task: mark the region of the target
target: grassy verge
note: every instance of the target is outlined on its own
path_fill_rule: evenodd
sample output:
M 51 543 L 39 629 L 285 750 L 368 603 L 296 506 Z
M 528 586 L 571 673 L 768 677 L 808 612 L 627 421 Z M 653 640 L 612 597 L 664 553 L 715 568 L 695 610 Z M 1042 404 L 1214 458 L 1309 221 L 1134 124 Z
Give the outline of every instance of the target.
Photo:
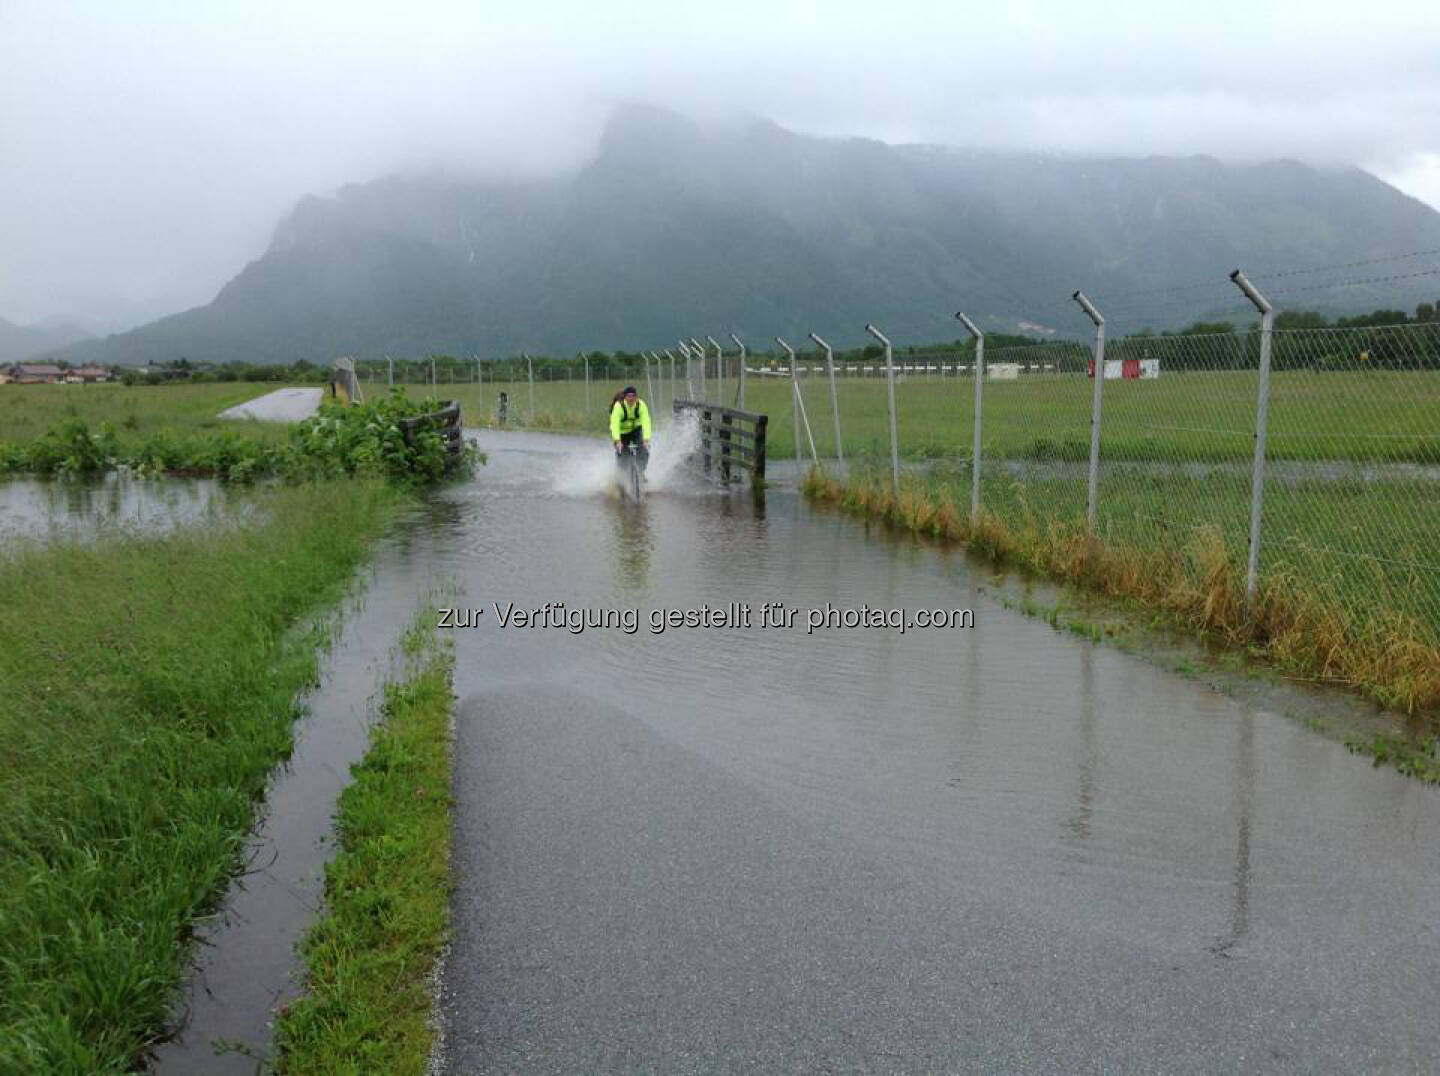
M 282 1013 L 276 1028 L 280 1072 L 423 1074 L 430 1054 L 431 973 L 447 932 L 450 834 L 450 737 L 452 645 L 437 638 L 431 615 L 409 630 L 402 644 L 407 666 L 401 680 L 386 685 L 382 722 L 375 727 L 367 755 L 353 770 L 354 781 L 341 795 L 338 822 L 340 850 L 326 872 L 326 914 L 310 930 L 301 948 L 308 965 L 308 994 Z
M 239 867 L 255 808 L 273 765 L 288 754 L 298 694 L 314 678 L 319 630 L 297 634 L 295 625 L 342 594 L 372 540 L 404 502 L 385 482 L 357 481 L 257 492 L 258 512 L 237 512 L 233 525 L 181 532 L 162 539 L 123 539 L 90 548 L 64 544 L 0 559 L 0 742 L 7 748 L 0 779 L 0 1072 L 127 1072 L 165 1027 L 186 970 L 184 944 L 192 922 L 215 904 Z
M 1083 515 L 1025 512 L 1003 518 L 987 510 L 973 528 L 968 519 L 968 491 L 930 476 L 908 476 L 895 494 L 887 474 L 861 471 L 845 482 L 816 472 L 808 477 L 804 489 L 811 498 L 877 518 L 909 531 L 960 541 L 999 562 L 1008 562 L 1112 596 L 1137 601 L 1182 625 L 1243 647 L 1300 676 L 1359 689 L 1383 704 L 1423 717 L 1440 708 L 1440 642 L 1429 625 L 1399 612 L 1358 620 L 1279 565 L 1264 577 L 1256 603 L 1246 605 L 1243 566 L 1216 528 L 1195 528 L 1184 541 L 1141 544 L 1097 539 L 1084 529 Z M 1424 741 L 1434 738 L 1438 726 L 1427 718 L 1418 733 Z
M 178 433 L 229 430 L 248 437 L 283 437 L 284 424 L 219 419 L 218 412 L 286 386 L 275 384 L 226 383 L 200 384 L 179 383 L 153 386 L 125 386 L 118 384 L 88 385 L 0 385 L 0 441 L 21 444 L 40 437 L 53 426 L 68 419 L 78 419 L 94 427 L 108 422 L 122 433 L 144 436 L 164 429 Z

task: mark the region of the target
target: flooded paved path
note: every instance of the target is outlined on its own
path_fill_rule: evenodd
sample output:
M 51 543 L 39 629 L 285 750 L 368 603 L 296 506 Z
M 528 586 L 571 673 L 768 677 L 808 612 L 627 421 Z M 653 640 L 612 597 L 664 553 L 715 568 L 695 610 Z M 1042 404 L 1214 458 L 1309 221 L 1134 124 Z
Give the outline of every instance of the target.
M 324 390 L 320 388 L 295 387 L 277 390 L 222 411 L 218 417 L 233 419 L 253 418 L 266 421 L 299 421 L 309 417 L 319 409 Z
M 1295 723 L 1007 610 L 981 592 L 964 557 L 873 534 L 858 520 L 812 510 L 793 493 L 772 491 L 765 504 L 697 490 L 661 473 L 640 507 L 602 493 L 605 447 L 561 438 L 517 434 L 482 437 L 491 462 L 474 484 L 449 493 L 434 562 L 461 590 L 455 605 L 483 610 L 476 627 L 457 630 L 455 940 L 444 978 L 445 1068 L 451 1073 L 653 1071 L 1079 1072 L 1432 1071 L 1440 1048 L 1440 792 L 1373 766 Z M 805 611 L 828 603 L 841 609 L 974 609 L 972 629 L 805 629 Z M 795 628 L 673 628 L 651 634 L 650 611 L 778 602 L 800 610 Z M 639 611 L 639 630 L 499 627 L 490 604 Z

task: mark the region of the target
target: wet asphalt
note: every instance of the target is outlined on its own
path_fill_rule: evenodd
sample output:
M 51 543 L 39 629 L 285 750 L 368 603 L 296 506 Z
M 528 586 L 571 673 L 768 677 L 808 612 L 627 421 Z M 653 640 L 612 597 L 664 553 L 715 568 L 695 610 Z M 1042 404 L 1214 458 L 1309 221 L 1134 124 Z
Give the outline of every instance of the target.
M 481 627 L 457 633 L 454 941 L 441 980 L 445 1073 L 965 1072 L 1005 1073 L 1432 1072 L 1440 1055 L 1440 794 L 1351 755 L 1284 716 L 1233 700 L 1136 657 L 1052 630 L 989 599 L 964 557 L 900 542 L 776 492 L 763 504 L 712 497 L 666 481 L 638 513 L 572 484 L 579 448 L 540 439 L 490 443 L 492 471 L 455 502 L 443 559 L 464 601 L 689 607 L 731 600 L 974 608 L 976 628 L 959 632 L 587 632 Z

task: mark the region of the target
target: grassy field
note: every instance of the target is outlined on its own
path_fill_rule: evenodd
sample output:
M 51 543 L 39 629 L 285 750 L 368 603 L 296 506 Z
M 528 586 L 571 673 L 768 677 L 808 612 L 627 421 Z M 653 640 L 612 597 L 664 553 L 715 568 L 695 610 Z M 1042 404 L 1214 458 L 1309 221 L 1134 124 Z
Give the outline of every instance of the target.
M 216 903 L 235 870 L 270 770 L 289 750 L 297 694 L 315 675 L 319 630 L 297 633 L 296 626 L 342 593 L 375 536 L 404 502 L 401 495 L 378 480 L 256 491 L 257 511 L 235 513 L 237 522 L 153 539 L 119 539 L 93 547 L 59 545 L 0 558 L 0 740 L 6 744 L 6 766 L 0 776 L 0 1072 L 128 1072 L 167 1023 L 186 968 L 184 944 L 192 922 Z
M 354 781 L 341 795 L 338 820 L 339 852 L 326 870 L 326 911 L 301 944 L 307 966 L 307 994 L 281 1014 L 277 1022 L 278 1071 L 299 1074 L 379 1073 L 420 1076 L 426 1071 L 432 1037 L 429 1022 L 433 1002 L 429 980 L 448 929 L 450 823 L 450 729 L 453 645 L 437 637 L 433 609 L 412 627 L 402 642 L 406 666 L 399 680 L 385 687 L 382 722 L 374 729 L 368 754 L 352 769 Z
M 1440 431 L 1433 417 L 1440 406 L 1440 373 L 1387 371 L 1322 373 L 1291 371 L 1272 375 L 1268 458 L 1303 460 L 1353 459 L 1440 464 Z M 1257 376 L 1254 372 L 1169 373 L 1154 381 L 1108 381 L 1104 393 L 1102 456 L 1114 460 L 1246 461 L 1252 453 Z M 1046 374 L 1015 381 L 988 381 L 984 388 L 983 453 L 1015 459 L 1088 459 L 1092 382 L 1084 376 Z M 534 420 L 529 417 L 529 388 L 525 382 L 439 384 L 438 397 L 459 399 L 469 425 L 493 425 L 498 392 L 509 392 L 509 425 L 580 432 L 603 432 L 606 401 L 619 384 L 594 382 L 587 411 L 583 381 L 537 382 Z M 900 455 L 911 460 L 970 456 L 973 433 L 973 380 L 910 377 L 896 385 Z M 841 427 L 846 455 L 884 457 L 890 452 L 884 378 L 838 380 Z M 789 381 L 753 376 L 747 381 L 746 408 L 770 415 L 770 454 L 777 459 L 794 457 Z M 834 456 L 834 429 L 827 381 L 813 376 L 802 380 L 802 391 L 817 449 L 822 456 Z M 669 410 L 671 384 L 657 381 L 650 402 L 657 415 Z M 432 395 L 429 385 L 409 385 L 405 391 L 423 399 Z M 726 396 L 733 404 L 734 380 L 730 380 Z
M 33 440 L 66 418 L 79 418 L 92 427 L 109 421 L 120 434 L 146 435 L 163 429 L 181 432 L 228 430 L 252 436 L 275 436 L 284 430 L 278 424 L 217 419 L 220 411 L 285 386 L 231 382 L 223 383 L 172 384 L 128 387 L 118 384 L 80 385 L 0 385 L 0 441 L 19 443 Z

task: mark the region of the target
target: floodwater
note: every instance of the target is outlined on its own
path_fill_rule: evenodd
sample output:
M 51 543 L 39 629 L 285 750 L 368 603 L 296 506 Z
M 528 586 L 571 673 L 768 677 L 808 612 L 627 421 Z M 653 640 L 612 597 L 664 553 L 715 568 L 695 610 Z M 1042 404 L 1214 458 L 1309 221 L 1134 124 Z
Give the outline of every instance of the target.
M 718 492 L 687 472 L 662 431 L 643 503 L 622 499 L 604 442 L 528 433 L 476 433 L 490 460 L 473 482 L 444 491 L 415 525 L 379 552 L 362 611 L 348 619 L 271 796 L 255 862 L 206 940 L 182 1039 L 159 1054 L 161 1071 L 253 1071 L 245 1055 L 210 1056 L 216 1038 L 266 1053 L 272 1007 L 295 992 L 293 950 L 319 899 L 330 812 L 363 741 L 387 655 L 416 604 L 440 580 L 466 627 L 454 629 L 457 703 L 454 944 L 442 978 L 443 1071 L 1234 1071 L 1427 1071 L 1439 1049 L 1440 793 L 1362 760 L 1267 707 L 1235 700 L 1120 651 L 1073 637 L 1000 606 L 964 554 L 914 542 L 807 504 L 791 489 Z M 808 626 L 834 609 L 834 619 L 901 616 L 906 626 Z M 971 611 L 951 627 L 916 627 L 909 619 L 919 610 Z M 708 609 L 750 624 L 670 626 Z M 496 605 L 553 626 L 500 625 Z
M 111 473 L 95 479 L 45 481 L 19 478 L 0 483 L 0 544 L 31 544 L 65 540 L 90 540 L 119 533 L 154 536 L 201 522 L 225 500 L 222 486 L 209 479 L 142 479 Z
M 275 390 L 265 395 L 230 408 L 220 413 L 219 417 L 235 419 L 253 418 L 266 421 L 299 421 L 309 417 L 317 411 L 321 403 L 323 392 L 322 388 L 298 387 Z
M 411 623 L 436 577 L 423 514 L 412 527 L 379 544 L 371 577 L 321 661 L 321 680 L 305 699 L 305 713 L 296 724 L 293 755 L 273 776 L 263 817 L 249 844 L 249 869 L 238 879 L 215 918 L 200 930 L 196 964 L 187 988 L 179 1035 L 155 1050 L 150 1070 L 164 1074 L 251 1074 L 268 1054 L 273 1012 L 301 993 L 303 972 L 295 949 L 322 904 L 324 865 L 333 856 L 332 821 L 338 796 L 349 780 L 349 766 L 363 756 L 378 702 L 401 633 Z M 237 1044 L 242 1048 L 217 1052 L 217 1044 Z
M 454 520 L 436 560 L 456 576 L 477 627 L 457 630 L 457 932 L 444 983 L 449 1071 L 837 1069 L 1035 1071 L 1277 1069 L 1426 1071 L 1439 1048 L 1440 792 L 1373 766 L 1290 719 L 1005 609 L 983 592 L 965 556 L 897 538 L 773 488 L 764 501 L 692 487 L 675 474 L 636 507 L 602 491 L 605 448 L 537 435 L 484 434 L 490 463 L 474 484 L 449 494 Z M 806 627 L 827 605 L 842 610 L 971 609 L 974 628 Z M 636 610 L 639 629 L 500 626 L 493 604 L 538 610 L 541 619 Z M 651 628 L 655 610 L 729 609 L 748 604 L 752 626 Z M 779 602 L 786 627 L 760 627 L 761 606 Z

